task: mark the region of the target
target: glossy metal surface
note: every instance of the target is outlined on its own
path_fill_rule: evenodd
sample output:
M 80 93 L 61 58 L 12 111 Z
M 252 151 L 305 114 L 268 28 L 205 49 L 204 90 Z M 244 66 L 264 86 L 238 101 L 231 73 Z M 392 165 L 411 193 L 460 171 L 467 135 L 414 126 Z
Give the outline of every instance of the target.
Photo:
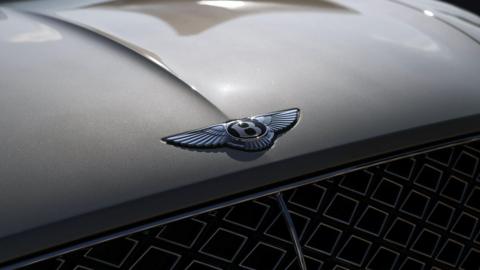
M 122 230 L 101 235 L 90 240 L 83 240 L 78 243 L 69 245 L 63 248 L 58 248 L 51 251 L 44 252 L 37 256 L 34 256 L 14 262 L 5 266 L 0 265 L 0 270 L 22 267 L 51 258 L 57 257 L 72 252 L 126 236 L 187 218 L 213 211 L 240 203 L 266 196 L 270 196 L 283 193 L 282 192 L 331 178 L 347 174 L 370 167 L 397 161 L 406 158 L 428 153 L 434 151 L 457 146 L 474 142 L 480 139 L 479 134 L 453 140 L 449 140 L 447 143 L 441 142 L 436 143 L 432 146 L 421 146 L 411 150 L 406 150 L 396 154 L 390 155 L 386 158 L 378 157 L 370 161 L 366 161 L 337 170 L 312 177 L 308 177 L 304 179 L 300 179 L 296 182 L 242 196 L 237 197 L 210 204 L 206 207 L 197 207 L 192 211 L 188 211 L 178 214 L 157 219 L 146 223 L 128 227 Z
M 204 202 L 271 184 L 298 176 L 412 146 L 469 133 L 479 132 L 480 108 L 480 46 L 464 33 L 424 13 L 397 3 L 379 0 L 357 1 L 350 0 L 312 1 L 167 1 L 153 2 L 47 1 L 7 3 L 0 7 L 0 149 L 0 262 L 63 243 Z M 242 117 L 296 106 L 302 110 L 302 120 L 278 145 L 267 152 L 245 153 L 229 149 L 214 151 L 183 151 L 162 143 L 161 137 Z
M 225 147 L 229 147 L 244 151 L 265 151 L 272 147 L 278 136 L 286 132 L 296 124 L 300 116 L 300 111 L 297 109 L 290 109 L 281 111 L 269 113 L 231 121 L 221 124 L 214 125 L 206 128 L 190 131 L 167 137 L 162 139 L 167 143 L 181 147 L 203 149 Z
M 412 8 L 424 13 L 426 16 L 433 17 L 452 27 L 470 37 L 476 42 L 480 44 L 480 17 L 470 12 L 450 5 L 440 1 L 424 0 L 392 0 L 405 6 Z

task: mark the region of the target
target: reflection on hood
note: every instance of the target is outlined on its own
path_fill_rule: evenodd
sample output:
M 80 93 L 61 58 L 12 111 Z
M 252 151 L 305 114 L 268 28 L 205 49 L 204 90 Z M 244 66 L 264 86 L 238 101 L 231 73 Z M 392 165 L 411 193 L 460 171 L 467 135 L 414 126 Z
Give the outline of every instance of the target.
M 301 11 L 310 12 L 313 8 L 316 12 L 323 10 L 330 12 L 356 13 L 354 11 L 338 4 L 326 1 L 310 0 L 305 0 L 293 1 L 287 0 L 265 1 L 242 1 L 220 0 L 201 0 L 197 1 L 185 0 L 178 1 L 128 0 L 120 0 L 111 2 L 93 5 L 88 8 L 93 9 L 99 8 L 104 9 L 108 9 L 112 8 L 116 10 L 146 14 L 159 19 L 165 22 L 169 25 L 180 35 L 185 36 L 198 34 L 224 22 L 245 16 L 263 13 L 270 13 L 286 11 Z M 188 16 L 179 16 L 179 13 L 183 15 L 188 14 Z

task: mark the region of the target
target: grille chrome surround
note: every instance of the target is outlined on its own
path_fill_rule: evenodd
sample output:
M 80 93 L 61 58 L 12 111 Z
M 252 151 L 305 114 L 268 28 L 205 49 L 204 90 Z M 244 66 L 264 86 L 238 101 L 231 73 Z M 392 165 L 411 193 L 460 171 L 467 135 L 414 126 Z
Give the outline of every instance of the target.
M 464 143 L 425 154 L 420 152 L 401 159 L 396 158 L 384 164 L 371 164 L 361 170 L 304 185 L 300 184 L 283 192 L 288 213 L 281 211 L 277 198 L 267 195 L 250 202 L 245 202 L 169 223 L 86 249 L 77 251 L 27 267 L 26 269 L 43 269 L 44 264 L 58 265 L 62 269 L 69 269 L 79 265 L 97 269 L 139 269 L 139 263 L 152 254 L 171 263 L 172 269 L 221 269 L 233 267 L 243 269 L 302 269 L 296 254 L 304 254 L 307 269 L 339 269 L 357 267 L 375 269 L 429 269 L 434 266 L 443 269 L 477 269 L 480 265 L 480 236 L 478 222 L 480 208 L 475 201 L 480 197 L 480 183 L 478 177 L 478 165 L 480 158 L 480 143 Z M 191 242 L 164 237 L 169 227 L 180 228 L 187 221 L 200 228 Z M 299 253 L 284 220 L 285 215 L 289 216 L 295 225 L 293 229 L 300 241 L 301 249 Z M 239 248 L 226 255 L 225 250 L 213 248 L 215 242 L 237 243 Z M 102 248 L 110 251 L 109 245 L 124 252 L 117 259 L 100 257 Z M 268 209 L 254 216 L 253 208 Z M 260 260 L 268 257 L 278 259 L 270 261 Z M 251 215 L 240 214 L 242 208 Z M 246 217 L 250 216 L 251 222 L 246 224 Z M 272 227 L 277 227 L 277 232 L 272 234 Z

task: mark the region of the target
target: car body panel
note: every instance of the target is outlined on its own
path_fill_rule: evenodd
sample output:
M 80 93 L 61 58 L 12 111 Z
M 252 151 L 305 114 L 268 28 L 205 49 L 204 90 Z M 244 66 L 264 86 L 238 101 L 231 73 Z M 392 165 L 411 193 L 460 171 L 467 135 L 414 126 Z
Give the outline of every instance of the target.
M 0 10 L 0 152 L 0 231 L 0 262 L 96 234 L 239 193 L 279 183 L 292 178 L 407 148 L 480 131 L 480 46 L 463 32 L 417 10 L 392 2 L 376 0 L 363 1 L 341 0 L 328 2 L 311 0 L 262 2 L 234 1 L 144 1 L 134 4 L 129 1 L 108 2 L 90 1 L 70 6 L 70 1 L 55 5 L 33 3 L 5 4 Z M 247 153 L 231 149 L 195 150 L 178 148 L 161 142 L 163 137 L 235 119 L 296 107 L 301 111 L 300 120 L 294 128 L 279 138 L 272 149 L 257 153 Z

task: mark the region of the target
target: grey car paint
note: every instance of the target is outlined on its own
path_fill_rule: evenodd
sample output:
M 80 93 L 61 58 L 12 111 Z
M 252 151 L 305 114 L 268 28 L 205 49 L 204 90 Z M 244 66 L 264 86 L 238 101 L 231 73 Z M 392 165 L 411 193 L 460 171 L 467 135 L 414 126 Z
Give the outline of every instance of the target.
M 410 147 L 480 131 L 480 46 L 473 36 L 480 32 L 479 26 L 468 22 L 469 30 L 459 31 L 463 25 L 452 25 L 438 18 L 432 2 L 427 1 L 418 9 L 401 3 L 381 0 L 291 1 L 144 1 L 36 1 L 3 4 L 0 9 L 0 263 L 48 248 L 196 205 L 284 181 L 296 177 Z M 301 108 L 301 119 L 295 128 L 279 138 L 274 148 L 260 153 L 246 153 L 231 149 L 203 150 L 181 149 L 162 143 L 161 137 L 247 116 L 292 108 Z M 432 4 L 431 14 L 420 11 Z M 456 18 L 442 11 L 441 16 Z

